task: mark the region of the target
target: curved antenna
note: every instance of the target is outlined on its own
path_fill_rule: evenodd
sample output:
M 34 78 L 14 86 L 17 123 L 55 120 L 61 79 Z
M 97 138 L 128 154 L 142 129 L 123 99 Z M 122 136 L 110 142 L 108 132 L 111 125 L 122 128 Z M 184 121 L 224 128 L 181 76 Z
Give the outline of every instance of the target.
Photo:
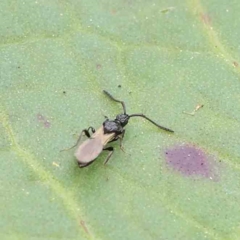
M 142 117 L 146 119 L 152 123 L 159 128 L 169 132 L 174 132 L 174 131 L 168 128 L 162 126 L 158 124 L 143 114 L 133 114 L 128 116 L 130 117 L 128 118 L 135 117 Z
M 116 102 L 121 103 L 123 108 L 124 114 L 126 114 L 126 110 L 125 103 L 122 101 L 115 99 L 110 93 L 105 90 L 102 91 L 112 100 Z

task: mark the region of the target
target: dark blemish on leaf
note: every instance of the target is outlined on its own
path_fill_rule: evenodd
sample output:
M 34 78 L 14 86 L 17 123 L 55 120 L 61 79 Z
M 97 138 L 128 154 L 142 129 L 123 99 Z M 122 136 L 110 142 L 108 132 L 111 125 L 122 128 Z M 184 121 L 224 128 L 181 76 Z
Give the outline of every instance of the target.
M 211 25 L 211 19 L 209 15 L 205 13 L 201 13 L 200 16 L 201 19 L 205 25 Z
M 208 178 L 212 180 L 217 180 L 216 169 L 215 165 L 216 167 L 215 161 L 213 161 L 213 157 L 212 157 L 207 154 L 202 150 L 192 145 L 180 145 L 173 147 L 172 148 L 165 151 L 165 155 L 166 163 L 169 167 L 179 172 L 183 175 L 187 177 L 192 177 L 196 176 L 201 177 Z
M 98 70 L 102 68 L 102 65 L 100 64 L 96 64 L 96 67 Z
M 80 224 L 81 226 L 86 233 L 89 234 L 89 232 L 86 226 L 84 221 L 82 220 L 81 219 Z
M 63 94 L 66 94 L 66 91 L 63 91 Z
M 119 83 L 118 88 L 121 88 L 121 85 Z
M 238 62 L 234 61 L 233 60 L 233 64 L 236 68 L 237 67 L 239 66 Z

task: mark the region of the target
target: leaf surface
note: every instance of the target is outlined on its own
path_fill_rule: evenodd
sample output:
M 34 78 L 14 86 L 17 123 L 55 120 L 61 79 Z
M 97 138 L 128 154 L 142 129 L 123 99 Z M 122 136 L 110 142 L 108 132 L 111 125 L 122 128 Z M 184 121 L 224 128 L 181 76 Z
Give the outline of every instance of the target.
M 22 1 L 2 0 L 0 4 L 0 158 L 0 215 L 1 239 L 57 239 L 148 240 L 152 239 L 237 240 L 240 234 L 240 190 L 239 140 L 240 100 L 239 39 L 240 35 L 239 20 L 240 3 L 234 0 L 152 1 L 139 0 L 135 1 L 100 1 L 78 0 L 60 1 L 54 0 Z M 116 98 L 125 101 L 128 113 L 143 113 L 160 124 L 174 130 L 174 134 L 162 131 L 141 118 L 132 118 L 127 126 L 124 141 L 125 153 L 120 150 L 118 142 L 112 143 L 116 150 L 107 165 L 102 165 L 108 153 L 103 153 L 90 167 L 78 169 L 73 150 L 60 152 L 60 150 L 74 145 L 82 129 L 92 126 L 98 129 L 106 116 L 113 120 L 116 115 L 122 112 L 121 105 L 113 102 L 102 93 L 103 88 L 107 90 Z M 193 116 L 188 114 L 200 107 Z

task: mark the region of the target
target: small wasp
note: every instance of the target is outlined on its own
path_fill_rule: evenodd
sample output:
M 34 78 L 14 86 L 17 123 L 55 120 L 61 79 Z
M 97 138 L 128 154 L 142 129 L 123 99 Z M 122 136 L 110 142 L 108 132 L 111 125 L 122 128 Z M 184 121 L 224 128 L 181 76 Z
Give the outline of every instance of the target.
M 146 119 L 159 128 L 169 132 L 175 132 L 172 130 L 161 126 L 143 114 L 134 114 L 128 115 L 126 112 L 125 102 L 115 99 L 111 94 L 104 90 L 103 89 L 103 93 L 107 95 L 110 99 L 121 104 L 123 108 L 123 114 L 118 114 L 114 120 L 109 120 L 106 116 L 106 119 L 98 130 L 96 130 L 92 127 L 82 130 L 82 131 L 76 144 L 72 147 L 66 150 L 70 149 L 77 146 L 81 140 L 83 133 L 89 138 L 83 142 L 78 148 L 75 153 L 75 156 L 77 159 L 79 167 L 82 168 L 87 166 L 94 162 L 95 160 L 100 154 L 104 150 L 109 151 L 109 153 L 105 160 L 104 164 L 106 164 L 112 155 L 114 151 L 114 147 L 104 147 L 109 143 L 118 140 L 120 141 L 120 147 L 123 151 L 122 141 L 124 137 L 125 131 L 124 127 L 128 124 L 129 119 L 132 117 L 141 117 Z M 93 133 L 90 136 L 90 130 Z

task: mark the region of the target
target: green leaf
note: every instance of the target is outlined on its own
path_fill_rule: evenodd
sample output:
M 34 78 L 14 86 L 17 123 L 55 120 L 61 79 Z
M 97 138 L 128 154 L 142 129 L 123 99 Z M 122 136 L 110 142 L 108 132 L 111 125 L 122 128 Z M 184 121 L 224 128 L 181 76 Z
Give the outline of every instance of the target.
M 240 117 L 239 19 L 240 3 L 236 1 L 210 1 L 204 0 L 172 1 L 119 1 L 98 1 L 80 0 L 59 1 L 53 0 L 19 1 L 1 0 L 0 5 L 0 135 L 0 177 L 0 239 L 57 239 L 148 240 L 152 239 L 237 240 L 240 234 L 240 193 L 239 189 L 240 169 L 239 127 Z M 120 150 L 118 142 L 112 143 L 116 150 L 107 165 L 102 165 L 108 153 L 103 152 L 97 160 L 87 168 L 79 169 L 74 156 L 74 150 L 60 152 L 60 150 L 74 145 L 82 129 L 92 126 L 96 128 L 101 127 L 105 115 L 112 119 L 122 111 L 121 105 L 112 101 L 103 94 L 102 89 L 108 90 L 116 98 L 125 101 L 128 113 L 143 113 L 160 124 L 174 130 L 174 135 L 158 129 L 147 121 L 140 118 L 131 119 L 126 127 L 126 133 L 123 141 L 125 153 Z M 187 113 L 202 105 L 193 116 Z

